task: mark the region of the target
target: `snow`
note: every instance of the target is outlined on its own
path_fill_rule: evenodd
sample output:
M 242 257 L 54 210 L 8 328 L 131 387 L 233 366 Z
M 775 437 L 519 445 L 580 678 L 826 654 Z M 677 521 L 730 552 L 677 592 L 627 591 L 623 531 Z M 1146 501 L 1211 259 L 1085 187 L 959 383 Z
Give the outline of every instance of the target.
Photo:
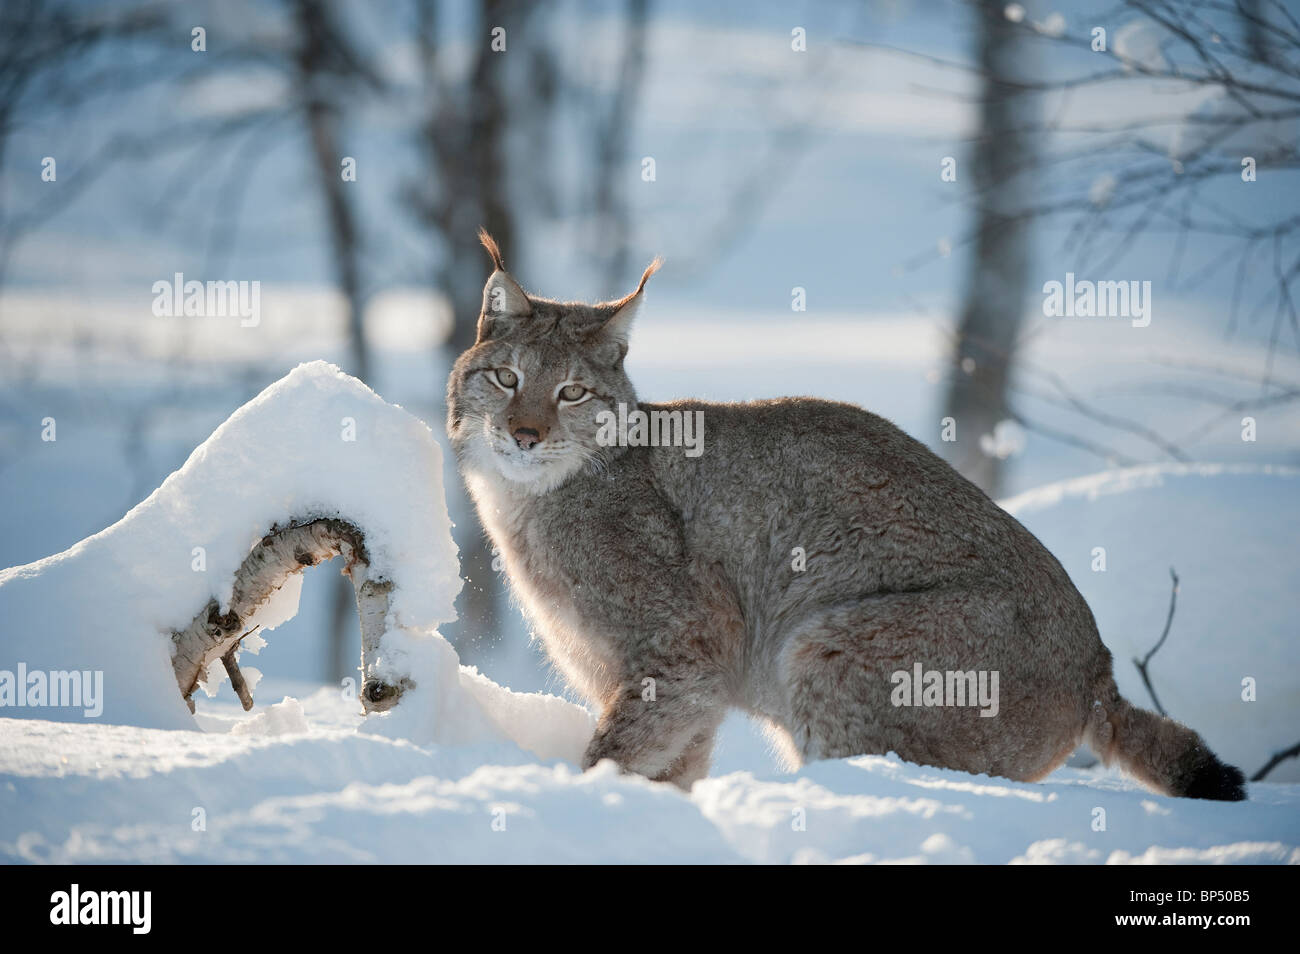
M 449 620 L 460 579 L 443 495 L 441 450 L 426 425 L 327 364 L 302 365 L 235 413 L 162 486 L 112 527 L 51 558 L 0 573 L 0 669 L 104 669 L 106 698 L 102 718 L 52 708 L 6 709 L 0 723 L 0 860 L 8 862 L 223 862 L 1214 863 L 1300 863 L 1300 786 L 1294 761 L 1250 788 L 1250 802 L 1230 804 L 1163 798 L 1101 768 L 1064 768 L 1031 785 L 904 763 L 894 754 L 812 763 L 793 775 L 776 769 L 747 722 L 729 719 L 713 774 L 687 793 L 600 765 L 584 774 L 577 767 L 594 722 L 589 711 L 554 694 L 513 692 L 461 662 L 436 627 Z M 1291 744 L 1300 700 L 1288 610 L 1300 579 L 1290 553 L 1297 535 L 1297 470 L 1236 464 L 1133 468 L 1049 485 L 1004 503 L 1057 554 L 1089 600 L 1116 659 L 1120 686 L 1134 701 L 1147 702 L 1129 659 L 1157 639 L 1168 604 L 1168 566 L 1175 565 L 1183 582 L 1171 638 L 1151 664 L 1157 690 L 1172 714 L 1197 728 L 1223 757 L 1253 771 L 1272 750 Z M 389 713 L 363 717 L 352 686 L 264 682 L 263 697 L 282 701 L 244 714 L 226 686 L 186 712 L 171 674 L 165 632 L 184 624 L 210 597 L 229 598 L 231 575 L 267 526 L 290 515 L 344 515 L 364 528 L 375 568 L 396 584 L 379 666 L 417 683 Z M 261 613 L 267 629 L 297 609 L 299 591 L 287 586 Z M 207 572 L 190 570 L 195 545 L 207 548 Z M 1257 701 L 1242 701 L 1242 678 L 1257 680 Z M 356 443 L 340 440 L 343 419 L 356 422 Z M 1092 572 L 1096 546 L 1106 547 L 1106 571 Z
M 297 699 L 286 696 L 281 701 L 262 710 L 246 721 L 238 722 L 231 726 L 230 731 L 233 735 L 261 736 L 279 736 L 305 733 L 309 728 L 302 705 Z
M 304 731 L 264 735 L 164 731 L 120 726 L 23 721 L 6 728 L 0 760 L 0 860 L 7 862 L 419 863 L 442 862 L 818 863 L 823 862 L 1300 863 L 1300 785 L 1255 784 L 1248 803 L 1215 803 L 1157 798 L 1116 777 L 1068 768 L 1035 785 L 906 764 L 893 755 L 815 763 L 793 777 L 773 772 L 734 772 L 698 782 L 691 793 L 618 773 L 607 763 L 583 774 L 569 761 L 539 761 L 508 745 L 423 746 L 355 731 L 358 716 L 335 690 L 323 689 L 301 701 L 308 723 Z M 1105 809 L 1106 831 L 1093 831 L 1097 808 Z M 202 809 L 203 829 L 195 830 L 196 809 Z
M 594 729 L 594 720 L 586 709 L 555 696 L 539 693 L 517 693 L 500 686 L 471 667 L 462 667 L 452 645 L 436 633 L 387 635 L 385 643 L 395 661 L 375 668 L 379 675 L 408 676 L 416 683 L 395 708 L 367 719 L 361 731 L 390 738 L 463 746 L 506 739 L 543 759 L 563 759 L 577 763 Z

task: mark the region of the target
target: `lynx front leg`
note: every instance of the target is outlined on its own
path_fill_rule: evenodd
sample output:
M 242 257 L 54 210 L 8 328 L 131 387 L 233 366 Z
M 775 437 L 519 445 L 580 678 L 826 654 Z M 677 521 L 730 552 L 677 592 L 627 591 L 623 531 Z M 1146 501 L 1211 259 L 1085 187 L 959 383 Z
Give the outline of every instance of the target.
M 685 788 L 707 773 L 713 736 L 727 708 L 719 678 L 696 676 L 680 680 L 645 676 L 641 682 L 624 684 L 607 704 L 583 759 L 583 768 L 589 768 L 602 759 L 611 759 L 625 770 L 658 780 L 671 782 Z
M 664 773 L 655 777 L 655 780 L 669 782 L 689 792 L 694 782 L 706 777 L 709 770 L 716 728 L 695 736 Z

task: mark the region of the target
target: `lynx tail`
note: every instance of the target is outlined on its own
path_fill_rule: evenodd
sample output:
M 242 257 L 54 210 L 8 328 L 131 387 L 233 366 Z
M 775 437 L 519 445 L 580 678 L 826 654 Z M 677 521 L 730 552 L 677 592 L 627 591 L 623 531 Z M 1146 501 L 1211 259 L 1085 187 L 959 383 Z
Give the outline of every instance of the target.
M 1221 761 L 1211 752 L 1199 735 L 1176 721 L 1136 707 L 1120 696 L 1113 682 L 1109 678 L 1103 692 L 1097 696 L 1085 735 L 1086 744 L 1108 765 L 1113 762 L 1150 787 L 1173 796 L 1231 801 L 1245 800 L 1245 777 L 1240 770 Z

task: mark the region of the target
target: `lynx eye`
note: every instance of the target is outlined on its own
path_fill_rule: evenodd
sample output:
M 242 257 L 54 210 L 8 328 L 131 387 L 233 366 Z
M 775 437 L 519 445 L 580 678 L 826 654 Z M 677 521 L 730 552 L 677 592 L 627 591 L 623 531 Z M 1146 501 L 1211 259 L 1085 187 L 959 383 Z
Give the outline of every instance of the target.
M 498 384 L 504 388 L 509 389 L 513 389 L 518 383 L 518 375 L 512 370 L 508 368 L 497 368 L 493 373 Z
M 574 384 L 570 384 L 561 389 L 560 394 L 560 398 L 567 402 L 575 402 L 579 400 L 588 393 L 587 389 L 580 385 Z

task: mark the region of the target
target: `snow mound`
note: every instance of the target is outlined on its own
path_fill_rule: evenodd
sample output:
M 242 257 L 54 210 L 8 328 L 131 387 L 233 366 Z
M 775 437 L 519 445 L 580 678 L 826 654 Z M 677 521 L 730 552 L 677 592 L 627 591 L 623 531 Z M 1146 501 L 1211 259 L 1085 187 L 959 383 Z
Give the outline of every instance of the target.
M 310 730 L 302 704 L 296 699 L 285 696 L 281 702 L 260 711 L 249 720 L 234 724 L 230 731 L 235 735 L 271 737 L 298 734 L 304 734 Z
M 554 695 L 542 693 L 519 693 L 501 686 L 469 667 L 462 667 L 453 646 L 440 636 L 400 631 L 386 634 L 383 646 L 384 655 L 374 669 L 379 676 L 394 679 L 404 675 L 415 682 L 415 688 L 407 691 L 397 706 L 387 712 L 370 716 L 361 727 L 363 732 L 422 743 L 464 746 L 507 739 L 544 760 L 561 759 L 577 764 L 596 726 L 593 716 L 584 708 Z
M 163 728 L 192 728 L 194 723 L 178 692 L 170 663 L 170 631 L 182 629 L 214 597 L 224 611 L 229 605 L 236 571 L 255 543 L 275 525 L 294 519 L 341 516 L 364 529 L 373 574 L 392 580 L 390 626 L 424 632 L 455 619 L 454 601 L 461 582 L 444 499 L 441 449 L 425 424 L 326 362 L 303 364 L 235 412 L 157 490 L 114 525 L 53 557 L 0 572 L 0 670 L 103 672 L 102 720 Z M 286 586 L 256 621 L 268 630 L 297 613 L 297 590 Z M 6 716 L 85 719 L 85 708 L 9 705 Z

